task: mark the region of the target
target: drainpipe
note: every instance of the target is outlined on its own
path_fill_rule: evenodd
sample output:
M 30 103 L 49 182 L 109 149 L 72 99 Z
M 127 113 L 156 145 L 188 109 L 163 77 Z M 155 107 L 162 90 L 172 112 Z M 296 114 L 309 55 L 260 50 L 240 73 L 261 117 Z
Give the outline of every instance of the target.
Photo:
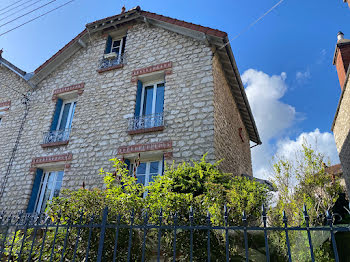
M 17 136 L 14 147 L 13 147 L 10 159 L 7 168 L 5 175 L 2 180 L 2 182 L 0 186 L 0 204 L 3 197 L 7 182 L 9 177 L 18 147 L 21 136 L 23 131 L 27 116 L 29 112 L 30 104 L 29 105 L 30 100 L 29 100 L 28 96 L 23 94 L 22 103 L 23 104 L 25 105 L 25 109 L 23 119 L 22 117 L 21 123 Z

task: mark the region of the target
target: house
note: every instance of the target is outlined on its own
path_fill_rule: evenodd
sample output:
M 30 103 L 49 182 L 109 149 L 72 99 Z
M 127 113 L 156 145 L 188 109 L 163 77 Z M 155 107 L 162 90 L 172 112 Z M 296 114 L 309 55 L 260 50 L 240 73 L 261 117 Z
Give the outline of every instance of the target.
M 252 175 L 250 143 L 261 143 L 253 117 L 226 33 L 221 31 L 148 12 L 137 7 L 128 11 L 87 24 L 85 29 L 29 76 L 15 67 L 11 70 L 6 67 L 0 67 L 1 81 L 25 94 L 29 93 L 28 112 L 20 134 L 17 119 L 23 119 L 26 107 L 20 103 L 20 95 L 0 84 L 0 103 L 11 105 L 3 118 L 0 128 L 0 146 L 8 152 L 1 156 L 1 181 L 4 191 L 0 199 L 0 209 L 11 211 L 41 212 L 48 201 L 58 195 L 61 188 L 78 189 L 84 184 L 86 188 L 102 187 L 102 177 L 98 175 L 99 169 L 109 167 L 109 159 L 116 156 L 125 160 L 131 169 L 136 160 L 141 163 L 135 173 L 139 181 L 147 185 L 154 175 L 161 174 L 165 164 L 178 163 L 192 159 L 197 160 L 207 152 L 207 159 L 212 162 L 223 159 L 219 168 L 235 175 Z M 8 164 L 12 149 L 15 153 L 11 165 Z M 14 145 L 19 133 L 18 146 Z
M 340 84 L 341 90 L 341 95 L 333 122 L 332 127 L 336 144 L 340 159 L 348 194 L 350 193 L 350 89 L 349 76 L 350 72 L 349 68 L 350 58 L 350 39 L 345 39 L 343 33 L 339 32 L 333 60 L 333 63 L 336 67 Z

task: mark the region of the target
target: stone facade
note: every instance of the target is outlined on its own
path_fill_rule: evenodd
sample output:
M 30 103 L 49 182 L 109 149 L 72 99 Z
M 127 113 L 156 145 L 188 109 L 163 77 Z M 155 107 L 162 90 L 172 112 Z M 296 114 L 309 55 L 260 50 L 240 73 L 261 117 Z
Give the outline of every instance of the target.
M 350 82 L 347 81 L 343 91 L 342 97 L 340 102 L 337 116 L 335 119 L 333 129 L 336 144 L 342 166 L 343 171 L 343 175 L 347 185 L 347 190 L 349 194 L 350 190 Z
M 4 196 L 0 201 L 0 209 L 10 211 L 25 210 L 29 200 L 34 181 L 36 167 L 48 170 L 64 170 L 63 188 L 78 189 L 84 182 L 85 188 L 102 187 L 102 177 L 98 175 L 100 167 L 111 169 L 109 159 L 117 155 L 122 158 L 135 157 L 133 149 L 141 147 L 147 152 L 140 150 L 141 159 L 152 157 L 160 152 L 167 163 L 197 160 L 207 153 L 207 160 L 213 162 L 224 158 L 221 167 L 224 171 L 236 174 L 252 174 L 249 138 L 218 59 L 213 53 L 212 48 L 207 43 L 161 28 L 141 23 L 126 25 L 119 30 L 127 30 L 125 51 L 126 61 L 123 66 L 103 72 L 99 70 L 99 63 L 105 50 L 107 35 L 100 33 L 91 34 L 86 47 L 79 50 L 37 85 L 31 96 L 30 109 Z M 165 80 L 164 107 L 164 129 L 153 132 L 128 134 L 128 118 L 134 117 L 137 87 L 136 80 Z M 43 132 L 49 131 L 57 101 L 60 96 L 76 99 L 77 103 L 72 124 L 72 130 L 67 143 L 50 146 L 42 146 Z M 4 122 L 0 128 L 0 149 L 6 154 L 1 154 L 1 174 L 7 168 L 6 163 L 15 133 L 12 131 L 18 129 L 19 120 L 23 114 L 23 107 L 16 95 L 1 87 L 1 100 L 12 100 L 8 123 Z M 19 91 L 28 88 L 23 81 L 17 79 Z M 151 74 L 144 68 L 157 68 Z M 3 98 L 2 93 L 7 91 L 8 97 Z M 0 81 L 8 77 L 1 74 Z M 9 83 L 15 82 L 9 78 Z
M 26 94 L 29 90 L 29 86 L 24 79 L 4 66 L 0 66 L 0 116 L 1 120 L 0 127 L 0 182 L 4 179 L 15 144 L 20 128 L 23 119 L 25 115 L 25 106 L 22 99 L 23 98 L 22 94 Z M 20 179 L 19 181 L 10 181 L 5 189 L 5 193 L 18 186 L 22 187 Z
M 220 167 L 225 171 L 238 175 L 243 174 L 252 175 L 251 155 L 250 148 L 249 137 L 241 118 L 236 104 L 232 95 L 232 93 L 226 79 L 220 62 L 217 55 L 213 59 L 214 92 L 214 138 L 215 158 L 221 160 L 222 160 Z

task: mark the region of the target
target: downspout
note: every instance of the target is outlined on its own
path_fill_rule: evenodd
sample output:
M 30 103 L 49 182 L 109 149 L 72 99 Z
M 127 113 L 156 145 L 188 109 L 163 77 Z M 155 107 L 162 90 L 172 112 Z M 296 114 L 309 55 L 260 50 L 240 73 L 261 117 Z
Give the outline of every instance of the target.
M 24 115 L 21 121 L 21 123 L 17 136 L 14 147 L 13 147 L 10 159 L 8 164 L 7 169 L 0 188 L 0 204 L 3 197 L 7 182 L 9 177 L 18 147 L 21 136 L 23 131 L 27 116 L 29 112 L 30 106 L 29 101 L 30 101 L 27 95 L 23 95 L 22 102 L 25 106 L 25 107 Z

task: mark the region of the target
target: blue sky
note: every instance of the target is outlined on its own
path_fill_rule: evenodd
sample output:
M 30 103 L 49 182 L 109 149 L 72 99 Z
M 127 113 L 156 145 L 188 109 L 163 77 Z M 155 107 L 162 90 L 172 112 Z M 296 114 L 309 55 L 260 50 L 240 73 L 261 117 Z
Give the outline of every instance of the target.
M 309 141 L 316 140 L 320 150 L 329 155 L 334 163 L 338 161 L 332 136 L 330 129 L 340 94 L 340 88 L 335 68 L 332 64 L 333 53 L 336 42 L 336 34 L 340 30 L 350 38 L 350 30 L 347 25 L 350 17 L 350 10 L 342 0 L 332 1 L 316 1 L 286 0 L 264 18 L 247 31 L 231 42 L 232 48 L 247 91 L 263 142 L 263 146 L 252 149 L 254 170 L 257 176 L 264 176 L 271 158 L 276 152 L 285 154 L 300 144 L 303 137 Z M 276 0 L 253 0 L 249 1 L 227 0 L 223 1 L 193 0 L 162 1 L 148 0 L 141 1 L 89 0 L 75 0 L 74 2 L 50 14 L 5 35 L 0 37 L 0 48 L 4 49 L 3 56 L 27 72 L 32 71 L 50 57 L 84 29 L 85 24 L 101 18 L 119 13 L 123 4 L 128 9 L 138 5 L 145 10 L 222 30 L 228 33 L 230 40 L 279 1 Z M 1 25 L 15 16 L 2 20 L 4 16 L 11 13 L 1 14 L 7 10 L 0 11 L 0 33 L 5 31 L 56 6 L 64 3 L 69 0 L 57 0 L 45 8 L 5 26 Z M 19 0 L 2 0 L 0 4 L 1 9 Z M 33 7 L 49 2 L 49 0 L 42 0 Z M 22 14 L 33 9 L 29 8 L 16 15 Z

